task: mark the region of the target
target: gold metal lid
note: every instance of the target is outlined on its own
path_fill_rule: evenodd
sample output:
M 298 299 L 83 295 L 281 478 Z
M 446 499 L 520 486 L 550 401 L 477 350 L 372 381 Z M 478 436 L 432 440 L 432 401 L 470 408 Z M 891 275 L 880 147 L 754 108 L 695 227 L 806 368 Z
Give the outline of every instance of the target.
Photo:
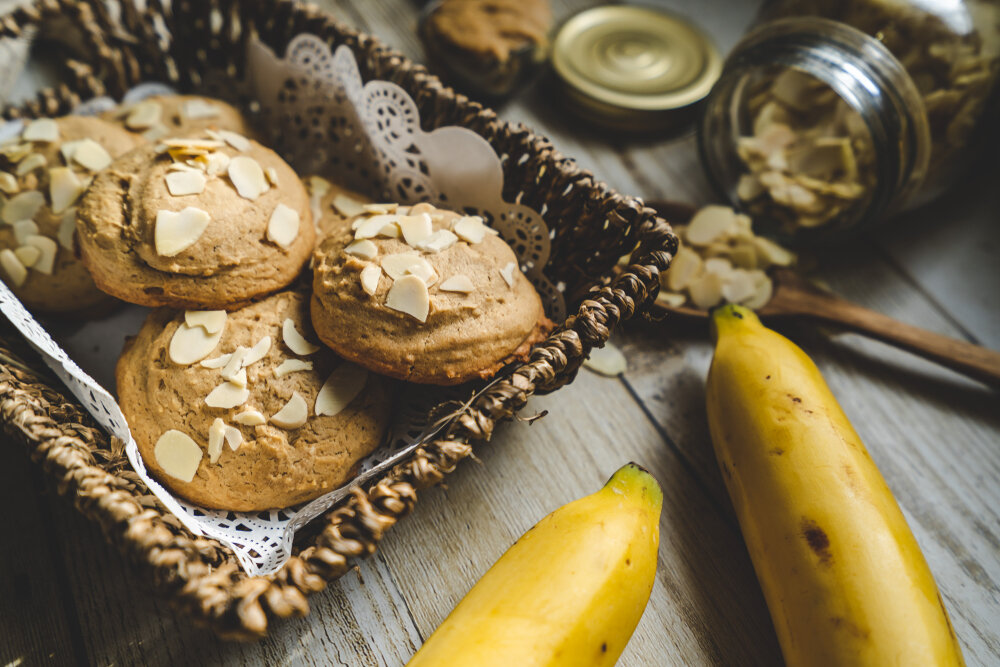
M 689 107 L 706 96 L 721 73 L 722 59 L 706 34 L 685 20 L 667 12 L 643 7 L 615 5 L 587 9 L 569 19 L 559 30 L 553 42 L 552 63 L 572 98 L 586 106 L 582 111 L 612 124 L 627 126 L 638 120 L 642 125 L 663 125 L 670 121 L 663 113 Z

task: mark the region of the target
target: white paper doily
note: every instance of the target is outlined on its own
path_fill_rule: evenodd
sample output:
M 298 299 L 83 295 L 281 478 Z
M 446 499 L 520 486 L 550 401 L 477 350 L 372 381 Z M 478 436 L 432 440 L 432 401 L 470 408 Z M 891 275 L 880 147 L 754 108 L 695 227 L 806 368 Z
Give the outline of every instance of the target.
M 542 273 L 550 253 L 550 237 L 543 219 L 531 208 L 502 201 L 503 174 L 500 159 L 485 140 L 466 128 L 446 127 L 427 133 L 421 130 L 416 105 L 400 86 L 382 80 L 363 83 L 351 51 L 341 46 L 333 55 L 319 38 L 302 34 L 292 41 L 283 60 L 253 37 L 248 42 L 248 80 L 231 86 L 257 99 L 267 127 L 273 129 L 272 143 L 301 174 L 320 174 L 376 197 L 407 204 L 426 200 L 441 206 L 483 215 L 513 247 L 524 271 L 543 297 L 549 316 L 560 322 L 566 313 L 561 294 Z M 107 431 L 125 442 L 128 460 L 153 493 L 191 532 L 215 538 L 232 549 L 248 575 L 265 575 L 277 571 L 290 556 L 294 531 L 324 512 L 344 495 L 347 486 L 299 507 L 251 513 L 217 511 L 199 508 L 175 497 L 148 474 L 119 406 L 107 389 L 85 372 L 26 310 L 5 285 L 0 284 L 0 309 L 42 355 L 48 365 Z M 70 327 L 59 336 L 82 364 L 107 383 L 125 336 L 138 330 L 148 309 L 127 305 L 110 317 Z M 361 463 L 360 475 L 391 461 L 422 436 L 428 409 L 439 402 L 460 398 L 452 389 L 404 388 L 386 443 Z M 143 83 L 127 93 L 124 103 L 173 90 L 160 83 Z M 74 113 L 96 114 L 116 106 L 109 97 L 84 102 Z M 0 125 L 0 139 L 20 132 L 20 120 Z

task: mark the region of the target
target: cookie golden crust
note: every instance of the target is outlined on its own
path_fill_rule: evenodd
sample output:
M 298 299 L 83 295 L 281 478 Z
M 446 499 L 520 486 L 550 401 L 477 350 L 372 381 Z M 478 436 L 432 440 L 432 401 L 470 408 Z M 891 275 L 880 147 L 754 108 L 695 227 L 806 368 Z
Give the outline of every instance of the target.
M 307 193 L 294 171 L 273 151 L 240 136 L 238 148 L 207 133 L 145 145 L 119 159 L 97 177 L 78 207 L 77 232 L 82 258 L 99 288 L 112 295 L 138 305 L 183 308 L 233 308 L 290 285 L 298 277 L 315 244 L 315 233 Z
M 158 95 L 105 112 L 101 117 L 118 124 L 142 141 L 156 140 L 168 136 L 182 136 L 207 129 L 228 130 L 252 137 L 255 133 L 245 116 L 236 108 L 220 100 L 192 95 Z
M 350 225 L 325 237 L 315 253 L 311 317 L 319 338 L 342 356 L 381 374 L 417 383 L 450 385 L 491 376 L 509 361 L 526 358 L 532 344 L 543 338 L 553 327 L 545 316 L 538 293 L 517 267 L 516 256 L 507 244 L 487 229 L 479 237 L 477 226 L 482 222 L 422 204 L 411 208 L 401 207 L 392 212 L 358 216 Z M 430 218 L 430 237 L 421 242 L 392 228 L 392 220 L 402 218 L 406 228 L 424 213 Z M 380 214 L 389 225 L 378 235 L 363 239 L 378 223 Z M 415 256 L 419 258 L 410 269 L 405 264 Z M 415 274 L 422 279 L 426 289 L 417 284 Z M 465 233 L 472 242 L 452 232 Z
M 171 347 L 174 338 L 192 335 L 184 313 L 163 308 L 152 312 L 136 337 L 129 340 L 116 368 L 119 402 L 150 473 L 177 495 L 203 507 L 240 511 L 252 511 L 286 507 L 313 499 L 342 485 L 351 477 L 359 461 L 377 447 L 384 435 L 391 408 L 391 382 L 337 358 L 330 350 L 315 345 L 313 354 L 298 354 L 285 343 L 284 324 L 289 318 L 307 342 L 317 340 L 309 323 L 307 297 L 303 292 L 282 292 L 227 315 L 217 345 L 208 352 L 197 344 Z M 210 407 L 205 400 L 221 385 L 231 384 L 222 377 L 227 367 L 206 368 L 214 360 L 237 351 L 241 346 L 250 350 L 248 363 L 236 376 L 245 371 L 246 399 L 233 407 Z M 170 444 L 163 435 L 177 430 L 197 444 L 190 482 L 176 476 L 186 474 Z M 317 399 L 329 377 L 332 390 L 348 402 L 337 414 L 317 416 L 323 405 L 330 412 L 330 402 Z M 232 432 L 213 447 L 211 434 L 217 419 L 220 434 L 225 426 L 239 433 L 235 450 L 227 438 L 237 439 Z M 288 405 L 298 401 L 298 395 L 307 410 L 301 427 Z M 221 391 L 231 391 L 227 406 L 243 397 L 235 385 Z M 204 351 L 205 359 L 191 363 L 175 363 L 177 354 L 186 362 Z M 254 425 L 252 411 L 257 411 L 266 422 Z M 270 336 L 266 354 L 254 362 L 265 345 L 261 341 Z M 304 361 L 312 368 L 301 369 Z
M 0 210 L 4 215 L 4 224 L 0 226 L 0 252 L 8 251 L 0 274 L 18 298 L 31 310 L 39 312 L 86 315 L 96 310 L 104 310 L 114 301 L 98 289 L 75 253 L 73 236 L 76 199 L 72 193 L 80 194 L 103 160 L 116 157 L 132 149 L 136 144 L 135 138 L 115 125 L 93 117 L 68 116 L 54 120 L 57 139 L 50 141 L 24 141 L 13 144 L 0 157 L 0 187 L 7 202 Z M 31 197 L 45 202 L 27 218 L 16 210 Z M 54 251 L 54 258 L 49 260 L 40 253 L 31 263 L 36 251 L 18 249 L 33 244 L 46 252 Z M 88 140 L 80 157 L 87 166 L 72 159 L 73 149 L 82 140 Z M 13 252 L 26 270 L 22 274 L 10 256 Z M 29 238 L 40 235 L 49 241 Z M 38 128 L 28 130 L 29 138 Z M 18 146 L 28 147 L 19 152 Z

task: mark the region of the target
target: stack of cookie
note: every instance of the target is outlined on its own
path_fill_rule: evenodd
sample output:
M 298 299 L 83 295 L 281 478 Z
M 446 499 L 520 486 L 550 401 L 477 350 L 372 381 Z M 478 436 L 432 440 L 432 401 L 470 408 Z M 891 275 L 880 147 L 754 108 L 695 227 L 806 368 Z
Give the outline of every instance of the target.
M 552 328 L 534 288 L 520 272 L 514 252 L 481 219 L 423 205 L 378 204 L 316 176 L 302 180 L 284 160 L 261 143 L 240 111 L 220 101 L 188 96 L 160 96 L 95 117 L 69 117 L 28 122 L 19 136 L 0 147 L 0 274 L 26 306 L 40 312 L 86 317 L 119 300 L 154 308 L 136 336 L 127 342 L 116 371 L 120 404 L 150 472 L 176 494 L 207 508 L 248 511 L 286 507 L 312 499 L 343 485 L 355 473 L 358 462 L 382 442 L 390 415 L 394 378 L 416 383 L 455 384 L 490 376 L 508 362 L 520 358 Z

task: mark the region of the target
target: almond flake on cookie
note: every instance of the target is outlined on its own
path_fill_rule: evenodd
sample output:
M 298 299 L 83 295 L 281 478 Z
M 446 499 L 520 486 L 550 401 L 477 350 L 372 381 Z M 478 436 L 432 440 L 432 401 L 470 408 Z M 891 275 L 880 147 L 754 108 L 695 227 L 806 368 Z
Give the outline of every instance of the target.
M 425 213 L 414 215 L 400 216 L 397 221 L 401 231 L 403 238 L 408 245 L 412 246 L 416 246 L 430 236 L 433 230 L 430 216 Z
M 317 395 L 314 410 L 315 416 L 335 416 L 345 409 L 357 396 L 363 390 L 368 378 L 368 370 L 349 362 L 344 361 L 329 376 Z
M 250 200 L 255 200 L 270 189 L 260 164 L 251 157 L 241 155 L 231 159 L 227 168 L 227 172 L 232 183 L 241 197 Z
M 290 318 L 286 318 L 283 323 L 282 330 L 284 344 L 295 353 L 301 356 L 308 356 L 320 350 L 320 347 L 309 342 L 296 329 L 294 321 Z
M 395 203 L 369 203 L 361 205 L 365 212 L 375 214 L 384 214 L 396 212 L 399 207 L 399 205 Z
M 441 291 L 464 293 L 471 293 L 475 288 L 470 278 L 463 274 L 457 274 L 443 281 L 437 288 Z
M 156 141 L 161 139 L 169 133 L 169 129 L 161 123 L 158 123 L 143 132 L 141 136 L 148 141 Z
M 190 327 L 200 326 L 209 334 L 217 333 L 223 329 L 227 321 L 228 316 L 226 310 L 196 311 L 185 311 L 185 323 Z
M 44 155 L 37 153 L 32 153 L 24 159 L 18 164 L 15 172 L 18 177 L 24 176 L 37 169 L 44 168 L 47 164 L 47 160 Z
M 27 245 L 35 247 L 40 251 L 40 255 L 31 269 L 47 275 L 51 275 L 53 271 L 58 250 L 58 244 L 52 239 L 42 235 L 30 235 L 25 240 Z
M 239 133 L 228 130 L 219 130 L 218 133 L 225 142 L 235 149 L 243 153 L 251 148 L 251 141 Z
M 176 170 L 167 174 L 165 178 L 167 188 L 171 195 L 176 197 L 196 194 L 200 194 L 204 191 L 207 181 L 206 176 L 198 170 L 188 168 L 185 170 Z
M 192 99 L 184 102 L 181 109 L 182 115 L 189 119 L 199 119 L 214 118 L 219 116 L 220 110 L 218 106 L 201 99 Z
M 471 244 L 477 244 L 481 242 L 487 232 L 487 228 L 483 222 L 482 218 L 478 216 L 462 216 L 455 221 L 452 230 L 457 236 Z
M 231 409 L 239 406 L 243 404 L 248 400 L 250 392 L 246 387 L 241 387 L 237 384 L 232 382 L 227 381 L 220 384 L 212 390 L 204 400 L 205 404 L 214 408 Z
M 227 170 L 232 159 L 227 154 L 220 152 L 213 152 L 206 157 L 205 165 L 205 172 L 210 176 L 215 176 Z
M 58 140 L 60 136 L 58 125 L 55 120 L 47 118 L 41 118 L 30 121 L 24 129 L 21 136 L 22 140 L 36 142 L 54 142 Z
M 308 406 L 304 398 L 297 392 L 293 392 L 292 396 L 283 408 L 277 413 L 270 418 L 271 422 L 280 427 L 286 429 L 295 429 L 304 425 L 308 418 Z
M 311 370 L 313 367 L 313 363 L 307 360 L 293 359 L 286 359 L 274 370 L 274 375 L 279 378 L 291 373 L 300 371 Z
M 72 153 L 72 160 L 78 164 L 91 171 L 100 171 L 108 167 L 112 163 L 112 158 L 105 148 L 97 142 L 91 139 L 87 138 L 78 141 Z
M 258 410 L 250 408 L 236 415 L 233 419 L 239 424 L 249 426 L 256 426 L 266 424 L 267 420 L 265 416 Z
M 377 236 L 386 236 L 392 238 L 400 235 L 399 228 L 397 224 L 398 216 L 389 214 L 381 214 L 366 218 L 361 218 L 356 221 L 355 238 L 357 240 L 373 238 Z
M 232 426 L 226 425 L 224 435 L 226 442 L 232 451 L 235 451 L 239 448 L 243 441 L 243 437 L 242 433 L 239 429 Z
M 199 365 L 205 368 L 212 369 L 221 369 L 227 364 L 232 354 L 225 354 L 215 358 L 202 360 Z
M 426 283 L 419 276 L 408 274 L 396 280 L 388 292 L 385 305 L 389 308 L 410 315 L 422 323 L 425 323 L 429 312 L 429 295 Z
M 370 265 L 361 270 L 360 277 L 362 288 L 369 296 L 374 296 L 378 288 L 382 273 L 382 269 L 377 265 Z
M 342 193 L 338 193 L 334 198 L 331 206 L 342 215 L 347 218 L 352 218 L 365 212 L 364 204 L 356 199 Z
M 40 234 L 38 225 L 33 220 L 20 220 L 11 224 L 17 245 L 25 245 L 28 236 Z M 74 230 L 75 228 L 75 218 L 74 220 Z
M 268 167 L 264 170 L 267 180 L 272 186 L 277 187 L 279 184 L 279 180 L 278 173 L 275 167 L 271 166 L 273 167 Z
M 15 287 L 19 287 L 23 285 L 28 275 L 27 269 L 11 249 L 4 249 L 0 251 L 0 265 L 8 276 Z
M 214 333 L 209 333 L 201 326 L 190 326 L 185 322 L 180 325 L 174 333 L 168 348 L 168 356 L 172 362 L 181 365 L 189 365 L 202 360 L 214 351 L 220 341 L 223 331 L 222 329 Z
M 504 280 L 509 287 L 513 287 L 514 281 L 514 272 L 517 267 L 514 262 L 510 262 L 501 269 L 499 271 Z
M 367 260 L 372 260 L 378 255 L 378 247 L 369 239 L 362 239 L 351 243 L 344 248 L 344 253 Z
M 416 244 L 417 248 L 424 251 L 437 253 L 447 249 L 454 245 L 458 240 L 458 237 L 451 231 L 447 229 L 441 229 L 434 232 L 421 242 Z
M 287 249 L 294 242 L 298 235 L 300 221 L 298 212 L 285 204 L 279 203 L 273 211 L 267 227 L 267 239 L 281 247 Z
M 18 194 L 9 199 L 0 210 L 0 218 L 4 222 L 11 224 L 20 220 L 33 219 L 38 212 L 45 204 L 45 197 L 43 193 L 36 190 L 30 190 Z
M 154 238 L 155 249 L 159 255 L 169 257 L 174 256 L 196 243 L 212 219 L 206 211 L 193 207 L 187 207 L 179 212 L 175 212 L 163 210 L 158 211 L 155 223 Z
M 15 176 L 7 172 L 0 172 L 0 192 L 10 195 L 18 193 L 20 189 L 17 179 Z
M 77 175 L 69 167 L 56 167 L 49 170 L 51 208 L 53 213 L 60 214 L 75 203 L 85 190 L 84 184 Z
M 154 448 L 154 456 L 158 465 L 166 474 L 186 482 L 192 482 L 203 456 L 202 448 L 191 438 L 179 430 L 171 429 L 162 434 L 159 438 Z
M 10 163 L 15 164 L 33 152 L 33 146 L 29 143 L 13 144 L 0 146 L 0 154 L 7 158 Z
M 226 425 L 224 421 L 220 418 L 216 418 L 213 422 L 209 430 L 208 445 L 207 450 L 209 457 L 210 463 L 215 464 L 221 455 L 223 444 L 225 439 Z
M 37 262 L 41 255 L 41 251 L 37 247 L 30 245 L 22 245 L 14 250 L 14 254 L 25 267 L 30 268 Z
M 144 101 L 136 104 L 132 107 L 124 121 L 125 126 L 132 130 L 138 130 L 147 129 L 161 122 L 162 112 L 162 107 L 159 103 L 152 101 Z
M 385 255 L 381 258 L 380 263 L 383 269 L 390 278 L 397 280 L 405 275 L 409 273 L 423 277 L 434 274 L 434 270 L 428 261 L 416 253 L 408 252 Z M 420 266 L 415 270 L 412 268 L 416 266 Z

